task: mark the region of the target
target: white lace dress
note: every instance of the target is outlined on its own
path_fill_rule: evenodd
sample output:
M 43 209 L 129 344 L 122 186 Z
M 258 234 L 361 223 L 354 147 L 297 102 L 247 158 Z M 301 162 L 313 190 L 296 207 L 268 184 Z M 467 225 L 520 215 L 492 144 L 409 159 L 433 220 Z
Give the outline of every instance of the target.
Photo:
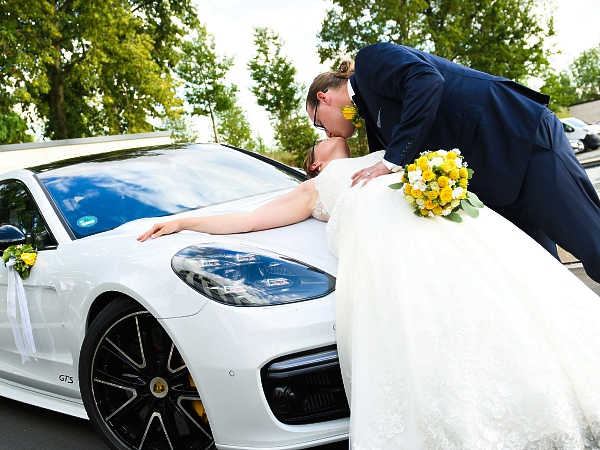
M 336 300 L 338 346 L 346 390 L 351 404 L 351 446 L 357 449 L 458 449 L 513 450 L 550 449 L 598 449 L 600 441 L 600 299 L 531 238 L 486 207 L 475 220 L 465 216 L 461 225 L 439 218 L 428 219 L 416 217 L 401 193 L 387 188 L 400 177 L 396 174 L 378 177 L 365 187 L 350 188 L 351 174 L 380 160 L 383 151 L 360 158 L 332 161 L 316 179 L 321 215 L 331 214 L 327 229 L 331 250 L 339 259 Z

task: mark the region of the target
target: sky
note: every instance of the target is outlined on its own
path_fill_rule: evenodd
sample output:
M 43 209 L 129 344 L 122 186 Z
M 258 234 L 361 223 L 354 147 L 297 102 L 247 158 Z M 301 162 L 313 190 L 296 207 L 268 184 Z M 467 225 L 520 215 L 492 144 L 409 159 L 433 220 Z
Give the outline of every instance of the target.
M 297 80 L 308 87 L 316 75 L 330 68 L 326 65 L 321 65 L 316 50 L 318 41 L 317 36 L 326 13 L 332 6 L 331 0 L 195 0 L 200 19 L 215 39 L 217 53 L 234 57 L 234 64 L 225 81 L 235 83 L 239 89 L 240 106 L 244 109 L 255 133 L 259 134 L 268 146 L 272 144 L 273 132 L 266 112 L 259 106 L 250 90 L 252 83 L 247 65 L 255 52 L 253 32 L 254 27 L 267 27 L 279 35 L 284 43 L 282 53 L 291 60 L 297 71 Z M 553 0 L 556 7 L 554 17 L 557 36 L 551 41 L 562 53 L 554 58 L 554 68 L 559 71 L 566 68 L 583 51 L 600 44 L 600 0 Z M 200 142 L 209 140 L 212 132 L 209 119 L 201 118 L 195 122 Z

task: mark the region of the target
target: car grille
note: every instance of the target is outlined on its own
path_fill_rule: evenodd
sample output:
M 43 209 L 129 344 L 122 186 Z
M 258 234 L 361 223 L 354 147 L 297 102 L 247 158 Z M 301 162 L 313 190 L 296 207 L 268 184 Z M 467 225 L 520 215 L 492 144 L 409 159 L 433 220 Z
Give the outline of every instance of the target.
M 335 346 L 295 354 L 276 359 L 262 368 L 261 373 L 262 384 L 267 401 L 273 413 L 280 422 L 287 424 L 307 424 L 342 418 L 349 417 L 349 408 L 343 386 L 337 350 Z

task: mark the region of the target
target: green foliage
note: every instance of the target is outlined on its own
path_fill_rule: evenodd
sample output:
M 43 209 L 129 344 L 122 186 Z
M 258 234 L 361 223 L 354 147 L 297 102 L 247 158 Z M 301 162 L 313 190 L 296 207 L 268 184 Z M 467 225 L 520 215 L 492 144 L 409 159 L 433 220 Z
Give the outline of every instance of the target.
M 558 115 L 565 111 L 569 106 L 577 101 L 578 97 L 577 93 L 570 76 L 568 72 L 564 71 L 557 73 L 553 71 L 547 71 L 543 78 L 544 83 L 541 89 L 542 92 L 551 96 L 550 100 L 549 107 L 554 113 Z
M 0 111 L 5 111 L 19 103 L 24 109 L 32 106 L 45 125 L 45 138 L 62 139 L 107 134 L 134 133 L 154 130 L 147 118 L 173 116 L 179 113 L 181 102 L 175 96 L 175 85 L 170 72 L 178 58 L 175 48 L 188 27 L 195 26 L 197 19 L 191 0 L 164 0 L 160 2 L 108 0 L 68 0 L 53 2 L 46 0 L 0 1 L 0 49 Z
M 178 117 L 168 118 L 163 119 L 162 128 L 171 132 L 171 141 L 175 143 L 188 143 L 195 142 L 198 137 L 198 132 L 194 129 L 194 125 L 188 115 L 182 115 Z
M 585 51 L 572 63 L 571 68 L 575 85 L 580 92 L 579 101 L 583 102 L 600 98 L 600 45 Z
M 333 0 L 334 7 L 328 11 L 318 35 L 321 41 L 317 48 L 322 62 L 329 60 L 334 61 L 334 67 L 343 56 L 355 56 L 359 49 L 367 45 L 382 41 L 398 43 L 418 48 L 478 70 L 520 81 L 539 74 L 547 64 L 548 50 L 544 48 L 545 39 L 554 34 L 552 15 L 542 13 L 544 2 L 540 0 L 413 0 L 399 2 L 395 0 Z
M 251 126 L 247 119 L 244 110 L 235 104 L 233 107 L 218 114 L 218 131 L 221 137 L 222 142 L 237 147 L 252 151 L 256 149 L 257 145 L 252 138 L 252 131 Z
M 270 116 L 276 132 L 275 138 L 283 150 L 291 152 L 294 156 L 295 164 L 301 164 L 307 150 L 318 136 L 302 109 L 305 86 L 297 82 L 295 78 L 297 71 L 290 61 L 282 55 L 283 42 L 277 34 L 265 28 L 255 28 L 255 39 L 256 53 L 248 65 L 253 80 L 256 84 L 252 89 L 259 105 L 265 107 Z
M 1 114 L 0 112 L 0 145 L 14 144 L 16 143 L 31 142 L 34 138 L 26 132 L 28 128 L 25 120 L 15 113 Z
M 276 128 L 276 140 L 280 143 L 281 148 L 291 153 L 294 157 L 294 166 L 301 167 L 308 151 L 313 145 L 318 136 L 314 129 L 313 125 L 305 114 L 298 113 L 291 117 L 284 127 L 280 122 Z
M 197 36 L 190 41 L 183 42 L 181 49 L 183 54 L 180 62 L 175 70 L 184 82 L 185 96 L 188 103 L 192 106 L 194 115 L 207 116 L 211 118 L 215 142 L 220 142 L 217 124 L 217 114 L 222 113 L 232 108 L 237 90 L 237 86 L 224 84 L 225 76 L 233 64 L 233 59 L 226 56 L 222 57 L 217 55 L 213 36 L 209 34 L 204 26 L 198 25 L 195 29 Z
M 257 84 L 250 89 L 256 97 L 259 105 L 264 107 L 274 120 L 285 125 L 302 103 L 302 92 L 304 87 L 296 82 L 295 77 L 297 72 L 294 66 L 281 53 L 283 42 L 277 34 L 265 28 L 255 28 L 255 38 L 256 54 L 248 64 L 252 79 Z

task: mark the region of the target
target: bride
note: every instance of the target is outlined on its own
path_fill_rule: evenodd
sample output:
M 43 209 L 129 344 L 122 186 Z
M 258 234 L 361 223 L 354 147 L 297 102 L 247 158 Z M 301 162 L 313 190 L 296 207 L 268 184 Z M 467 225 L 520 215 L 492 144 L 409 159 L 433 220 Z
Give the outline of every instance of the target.
M 308 166 L 320 173 L 287 194 L 249 213 L 178 219 L 157 224 L 137 239 L 141 241 L 184 230 L 221 234 L 255 231 L 292 224 L 313 216 L 328 221 L 327 230 L 330 249 L 339 259 L 336 294 L 337 341 L 344 383 L 351 407 L 350 440 L 353 449 L 491 449 L 495 450 L 600 449 L 600 302 L 598 297 L 530 237 L 488 208 L 483 208 L 477 220 L 467 217 L 459 224 L 437 218 L 418 218 L 400 193 L 387 187 L 399 181 L 399 174 L 384 175 L 351 189 L 351 175 L 382 160 L 383 151 L 352 160 L 345 139 L 334 138 L 320 142 L 310 153 Z

